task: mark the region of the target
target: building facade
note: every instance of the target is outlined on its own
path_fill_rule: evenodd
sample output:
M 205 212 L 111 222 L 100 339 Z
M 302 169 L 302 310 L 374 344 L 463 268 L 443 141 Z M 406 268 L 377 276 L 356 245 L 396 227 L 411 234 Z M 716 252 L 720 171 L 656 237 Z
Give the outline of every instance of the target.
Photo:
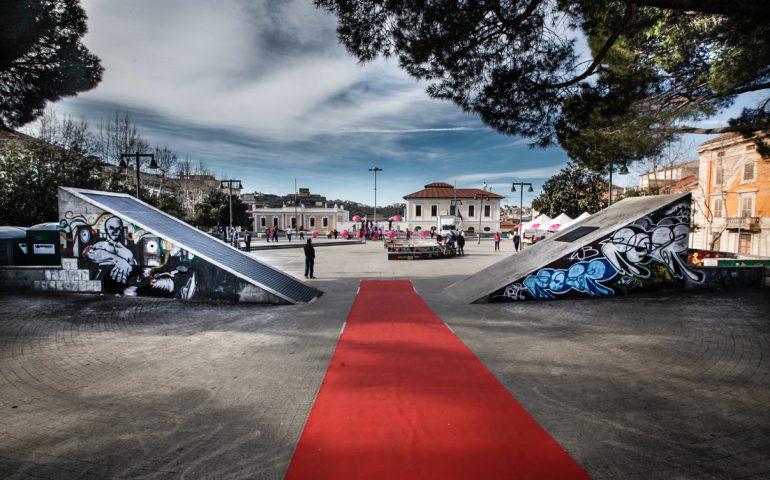
M 419 229 L 429 229 L 438 225 L 438 218 L 442 215 L 456 215 L 462 219 L 462 231 L 473 232 L 492 233 L 500 229 L 500 203 L 504 196 L 480 189 L 458 189 L 446 183 L 432 183 L 425 186 L 423 190 L 402 197 L 407 201 L 405 210 L 407 227 L 412 230 Z
M 676 191 L 677 186 L 688 179 L 697 179 L 701 160 L 692 160 L 684 163 L 663 167 L 639 176 L 639 188 L 644 191 L 655 190 L 661 194 L 680 193 Z
M 694 193 L 696 232 L 693 236 L 693 247 L 747 255 L 770 256 L 770 158 L 762 156 L 757 150 L 755 141 L 744 137 L 737 133 L 728 133 L 703 143 L 699 148 L 699 173 L 698 186 Z M 770 132 L 763 132 L 758 135 L 768 141 Z
M 321 232 L 343 228 L 339 225 L 350 220 L 350 213 L 338 204 L 331 207 L 323 205 L 319 206 L 293 205 L 284 204 L 281 208 L 254 208 L 253 215 L 254 232 L 263 233 L 268 229 L 276 227 L 280 230 L 284 230 L 288 228 L 301 229 L 308 231 L 317 230 Z

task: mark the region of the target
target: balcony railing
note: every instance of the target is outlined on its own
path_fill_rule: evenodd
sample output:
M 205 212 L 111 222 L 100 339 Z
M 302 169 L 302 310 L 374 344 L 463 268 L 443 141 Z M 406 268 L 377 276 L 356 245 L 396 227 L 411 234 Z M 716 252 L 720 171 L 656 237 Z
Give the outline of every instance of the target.
M 730 230 L 744 230 L 752 232 L 760 232 L 760 217 L 727 217 L 727 223 L 726 228 Z

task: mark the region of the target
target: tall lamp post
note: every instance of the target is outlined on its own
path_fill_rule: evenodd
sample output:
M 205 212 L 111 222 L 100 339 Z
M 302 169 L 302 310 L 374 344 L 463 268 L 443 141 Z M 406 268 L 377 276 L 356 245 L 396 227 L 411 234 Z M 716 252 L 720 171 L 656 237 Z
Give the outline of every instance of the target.
M 376 219 L 377 195 L 377 173 L 384 170 L 375 165 L 374 167 L 367 169 L 370 171 L 374 172 L 374 220 L 373 224 L 375 225 L 377 224 Z
M 478 239 L 477 244 L 481 245 L 480 244 L 482 224 L 482 212 L 483 200 L 486 199 L 488 200 L 490 198 L 489 194 L 482 194 L 476 193 L 478 194 L 474 194 L 474 200 L 479 199 L 479 213 L 478 211 L 479 219 L 479 226 Z
M 149 168 L 154 169 L 158 169 L 159 167 L 154 158 L 154 154 L 149 154 L 136 152 L 132 154 L 126 153 L 120 154 L 120 166 L 124 168 L 128 168 L 128 163 L 126 159 L 135 159 L 136 177 L 136 198 L 141 200 L 140 193 L 140 176 L 141 158 L 150 158 L 150 163 Z
M 612 186 L 612 177 L 614 166 L 612 162 L 610 162 L 609 167 L 609 185 L 608 202 L 608 206 L 612 206 L 612 193 L 613 195 Z M 618 173 L 620 175 L 628 175 L 629 171 L 627 167 L 624 163 Z
M 519 228 L 521 229 L 523 224 L 523 199 L 524 187 L 528 186 L 527 192 L 531 193 L 534 191 L 531 183 L 523 182 L 512 182 L 511 192 L 516 192 L 516 186 L 518 185 L 520 188 L 520 202 L 519 206 L 520 214 Z
M 232 179 L 226 180 L 220 180 L 220 189 L 229 188 L 229 225 L 228 238 L 233 229 L 233 214 L 232 197 L 232 193 L 233 185 L 236 184 L 235 189 L 242 190 L 242 185 L 240 180 Z

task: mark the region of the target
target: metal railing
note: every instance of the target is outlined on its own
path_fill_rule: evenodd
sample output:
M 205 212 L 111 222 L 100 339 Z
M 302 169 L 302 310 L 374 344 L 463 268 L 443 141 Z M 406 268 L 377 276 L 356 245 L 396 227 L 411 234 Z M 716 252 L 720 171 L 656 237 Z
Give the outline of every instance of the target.
M 727 217 L 726 228 L 730 230 L 744 230 L 754 232 L 760 231 L 760 217 Z

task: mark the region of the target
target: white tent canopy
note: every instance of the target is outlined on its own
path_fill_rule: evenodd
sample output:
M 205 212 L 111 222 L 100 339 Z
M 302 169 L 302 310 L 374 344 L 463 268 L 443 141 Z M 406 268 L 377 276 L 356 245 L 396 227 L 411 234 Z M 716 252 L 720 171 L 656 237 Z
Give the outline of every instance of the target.
M 541 215 L 537 217 L 533 220 L 524 223 L 522 227 L 525 231 L 534 229 L 541 230 L 545 224 L 551 221 L 551 218 L 545 214 L 541 214 Z M 537 225 L 537 227 L 533 226 Z
M 563 212 L 556 217 L 552 219 L 546 224 L 539 227 L 539 230 L 553 231 L 557 231 L 572 222 L 572 219 Z
M 587 212 L 583 212 L 583 213 L 571 221 L 566 224 L 562 224 L 561 229 L 566 228 L 566 227 L 584 220 L 587 218 L 592 217 L 590 216 L 592 215 Z

